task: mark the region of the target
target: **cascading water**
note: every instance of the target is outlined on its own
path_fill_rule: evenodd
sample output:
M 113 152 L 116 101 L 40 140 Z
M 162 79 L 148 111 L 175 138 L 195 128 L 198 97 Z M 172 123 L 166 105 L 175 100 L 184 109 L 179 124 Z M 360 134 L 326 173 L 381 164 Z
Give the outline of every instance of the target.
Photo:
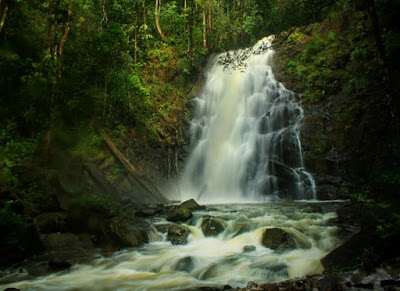
M 260 283 L 281 281 L 285 279 L 320 273 L 324 270 L 320 259 L 340 244 L 341 240 L 337 238 L 338 228 L 331 223 L 337 217 L 334 210 L 337 206 L 331 203 L 319 203 L 305 202 L 283 202 L 248 204 L 235 204 L 214 205 L 203 210 L 195 211 L 192 220 L 180 225 L 191 230 L 185 245 L 173 245 L 167 238 L 166 229 L 177 225 L 159 217 L 152 218 L 152 224 L 162 232 L 152 229 L 151 241 L 141 247 L 124 249 L 114 254 L 96 255 L 92 260 L 74 264 L 69 270 L 40 276 L 40 269 L 47 270 L 47 261 L 38 262 L 27 268 L 18 267 L 14 270 L 0 270 L 0 291 L 9 288 L 17 288 L 23 290 L 62 290 L 66 291 L 79 290 L 125 291 L 160 290 L 198 290 L 202 287 L 214 287 L 219 290 L 225 285 L 229 285 L 233 288 L 246 286 L 249 281 Z M 276 250 L 266 247 L 262 242 L 263 233 L 269 228 L 279 228 L 291 235 L 296 243 L 294 248 Z M 209 235 L 202 227 L 203 221 L 211 218 L 221 222 L 223 228 L 219 234 Z M 313 212 L 316 204 L 321 206 L 321 212 Z
M 298 95 L 287 89 L 275 79 L 271 68 L 273 52 L 271 48 L 272 36 L 260 40 L 252 49 L 224 53 L 211 60 L 206 75 L 206 81 L 200 97 L 194 99 L 196 111 L 191 125 L 192 143 L 193 149 L 188 159 L 180 184 L 184 198 L 196 198 L 201 201 L 216 202 L 275 200 L 280 198 L 303 199 L 316 199 L 315 184 L 311 174 L 304 169 L 299 133 L 300 125 L 303 119 L 303 113 Z

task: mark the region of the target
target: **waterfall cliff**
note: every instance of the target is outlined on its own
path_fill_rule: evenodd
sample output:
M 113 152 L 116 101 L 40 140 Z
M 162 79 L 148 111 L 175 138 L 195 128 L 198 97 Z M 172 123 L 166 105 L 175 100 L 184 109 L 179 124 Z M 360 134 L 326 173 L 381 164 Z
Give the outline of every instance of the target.
M 261 40 L 252 48 L 224 53 L 214 57 L 209 61 L 205 83 L 200 95 L 194 99 L 196 109 L 190 126 L 192 151 L 188 159 L 180 183 L 183 199 L 191 197 L 210 202 L 255 201 L 275 200 L 280 198 L 301 199 L 316 199 L 315 184 L 312 175 L 304 169 L 299 132 L 303 118 L 299 95 L 287 89 L 274 78 L 272 66 L 273 51 L 270 45 L 274 37 L 270 36 Z

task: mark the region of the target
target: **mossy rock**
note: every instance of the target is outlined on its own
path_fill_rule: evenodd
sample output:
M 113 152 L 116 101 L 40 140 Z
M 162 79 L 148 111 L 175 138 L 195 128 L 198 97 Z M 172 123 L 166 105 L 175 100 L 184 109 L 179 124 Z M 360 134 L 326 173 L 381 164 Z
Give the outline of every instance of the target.
M 222 220 L 215 218 L 209 217 L 204 219 L 203 220 L 201 223 L 201 228 L 203 232 L 203 234 L 207 237 L 212 236 L 216 236 L 225 230 L 225 228 Z
M 175 222 L 182 221 L 186 221 L 191 218 L 193 214 L 192 213 L 188 208 L 179 206 L 181 207 L 173 208 L 172 210 L 167 217 L 167 220 L 170 221 Z
M 187 227 L 178 225 L 172 225 L 168 230 L 167 238 L 172 244 L 177 245 L 183 245 L 187 243 L 187 240 L 190 233 L 190 231 Z
M 205 206 L 202 206 L 197 203 L 194 199 L 190 199 L 190 200 L 185 201 L 182 203 L 181 203 L 180 207 L 184 207 L 190 210 L 200 210 L 205 209 Z
M 264 231 L 261 241 L 261 244 L 266 247 L 271 249 L 280 251 L 283 250 L 288 250 L 295 249 L 298 245 L 295 238 L 291 235 L 289 234 L 285 231 L 279 228 L 269 228 Z

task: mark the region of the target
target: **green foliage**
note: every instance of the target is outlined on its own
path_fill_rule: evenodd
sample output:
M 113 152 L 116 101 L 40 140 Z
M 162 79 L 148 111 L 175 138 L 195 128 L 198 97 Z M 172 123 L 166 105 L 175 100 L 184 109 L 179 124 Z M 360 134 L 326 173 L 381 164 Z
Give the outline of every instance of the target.
M 320 136 L 314 135 L 316 136 L 313 136 L 309 145 L 311 149 L 315 154 L 320 155 L 325 154 L 331 147 L 329 143 L 326 138 Z
M 94 211 L 97 211 L 102 213 L 105 212 L 109 212 L 112 208 L 116 206 L 116 201 L 110 196 L 103 196 L 99 194 L 95 193 L 85 193 L 84 189 L 79 189 L 72 195 L 74 196 L 72 200 L 72 201 L 76 206 L 81 207 L 88 208 Z
M 373 248 L 372 247 L 370 248 L 364 248 L 361 255 L 357 257 L 357 262 L 360 268 L 361 268 L 368 271 L 372 271 L 377 265 L 379 261 L 379 257 L 375 252 Z
M 28 212 L 35 210 L 35 208 L 39 208 L 40 210 L 47 211 L 51 210 L 56 208 L 57 204 L 56 198 L 51 195 L 41 187 L 34 183 L 29 183 L 28 185 L 24 185 L 19 187 L 19 195 L 20 199 L 26 207 Z

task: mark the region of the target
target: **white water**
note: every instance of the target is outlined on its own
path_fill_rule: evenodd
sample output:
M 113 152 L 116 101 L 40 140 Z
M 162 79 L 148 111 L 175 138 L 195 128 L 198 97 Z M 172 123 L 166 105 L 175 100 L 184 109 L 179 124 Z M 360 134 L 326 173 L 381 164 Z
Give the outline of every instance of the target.
M 309 204 L 303 203 L 283 203 L 227 205 L 214 205 L 212 209 L 195 212 L 191 224 L 187 224 L 191 232 L 188 245 L 173 245 L 166 240 L 166 234 L 154 233 L 152 242 L 136 249 L 126 249 L 111 256 L 99 256 L 89 264 L 76 264 L 68 271 L 64 271 L 33 279 L 24 271 L 14 274 L 5 275 L 0 273 L 0 291 L 11 286 L 23 290 L 178 290 L 190 288 L 194 290 L 202 286 L 221 286 L 228 284 L 233 287 L 244 287 L 250 281 L 261 283 L 278 281 L 295 277 L 319 273 L 324 270 L 319 260 L 340 243 L 335 237 L 338 228 L 330 224 L 330 220 L 335 217 L 334 206 L 327 203 L 323 205 L 325 213 L 307 213 L 303 211 Z M 261 237 L 264 229 L 278 226 L 293 235 L 299 243 L 299 248 L 286 251 L 275 251 L 261 245 Z M 200 227 L 202 219 L 208 215 L 222 220 L 226 229 L 216 237 L 205 237 Z M 159 225 L 172 224 L 159 217 L 154 223 Z M 244 252 L 244 246 L 254 246 L 255 250 L 251 252 Z
M 299 199 L 316 199 L 315 184 L 312 175 L 304 170 L 299 131 L 303 117 L 303 113 L 298 95 L 288 90 L 274 78 L 271 65 L 274 52 L 270 47 L 273 36 L 261 40 L 251 49 L 221 54 L 210 61 L 206 73 L 206 80 L 200 96 L 194 99 L 196 111 L 191 124 L 192 143 L 193 147 L 180 182 L 182 200 L 194 198 L 204 203 L 222 203 L 252 201 L 268 201 L 282 198 Z

